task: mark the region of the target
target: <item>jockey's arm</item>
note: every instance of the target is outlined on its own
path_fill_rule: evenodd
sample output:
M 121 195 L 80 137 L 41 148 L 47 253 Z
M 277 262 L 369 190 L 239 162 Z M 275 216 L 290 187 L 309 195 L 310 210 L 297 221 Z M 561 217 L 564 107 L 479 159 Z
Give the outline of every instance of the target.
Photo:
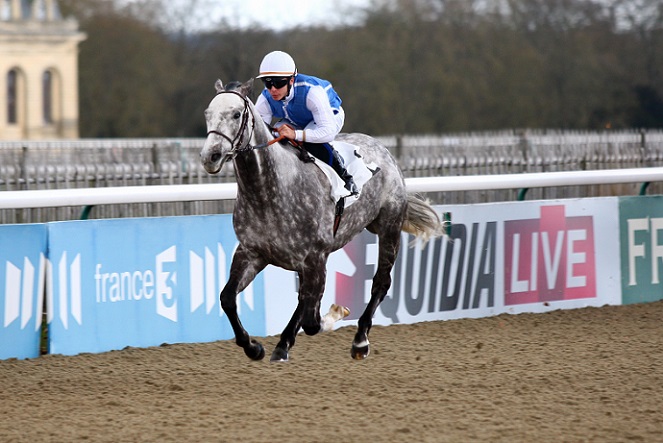
M 331 108 L 327 94 L 322 87 L 314 87 L 310 89 L 307 98 L 307 108 L 312 112 L 314 124 L 310 124 L 303 130 L 295 130 L 295 139 L 299 141 L 304 141 L 314 143 L 325 143 L 333 141 L 336 136 L 340 131 L 342 124 L 339 125 L 333 109 Z
M 256 101 L 255 106 L 256 109 L 265 123 L 271 126 L 273 116 L 271 108 L 266 98 L 261 94 L 260 94 Z

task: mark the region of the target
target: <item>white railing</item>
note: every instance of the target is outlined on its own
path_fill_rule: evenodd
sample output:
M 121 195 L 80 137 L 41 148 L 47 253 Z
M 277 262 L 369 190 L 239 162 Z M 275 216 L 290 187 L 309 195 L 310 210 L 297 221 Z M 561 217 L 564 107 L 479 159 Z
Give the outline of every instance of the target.
M 426 177 L 406 179 L 407 188 L 409 192 L 464 191 L 500 189 L 520 189 L 565 186 L 633 183 L 642 183 L 663 181 L 663 166 L 653 168 L 641 168 L 580 171 L 569 171 L 534 173 L 490 175 L 442 177 Z
M 136 186 L 39 190 L 11 191 L 0 192 L 0 209 L 40 208 L 113 204 L 176 202 L 235 199 L 237 194 L 236 183 L 215 184 Z M 435 192 L 504 189 L 522 189 L 542 187 L 628 183 L 645 183 L 663 181 L 663 166 L 653 168 L 619 169 L 512 174 L 407 178 L 406 185 L 408 192 Z

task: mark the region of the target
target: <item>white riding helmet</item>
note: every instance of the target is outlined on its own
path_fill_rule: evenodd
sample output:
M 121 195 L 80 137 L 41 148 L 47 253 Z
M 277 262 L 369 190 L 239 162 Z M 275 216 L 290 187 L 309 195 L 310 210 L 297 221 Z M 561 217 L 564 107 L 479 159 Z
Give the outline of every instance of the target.
M 258 78 L 269 77 L 287 77 L 296 75 L 297 71 L 295 63 L 292 57 L 288 54 L 282 51 L 274 51 L 267 54 L 263 59 L 260 65 Z

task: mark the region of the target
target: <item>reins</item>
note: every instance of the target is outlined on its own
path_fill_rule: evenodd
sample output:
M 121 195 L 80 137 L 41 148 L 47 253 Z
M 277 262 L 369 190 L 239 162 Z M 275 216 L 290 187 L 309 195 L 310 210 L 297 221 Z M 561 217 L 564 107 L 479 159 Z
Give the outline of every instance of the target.
M 279 137 L 273 139 L 265 143 L 260 144 L 252 147 L 254 149 L 260 149 L 265 148 L 272 145 L 285 139 L 285 135 L 279 135 Z
M 222 137 L 228 141 L 231 145 L 231 151 L 236 152 L 246 152 L 252 150 L 265 148 L 286 139 L 284 135 L 281 135 L 267 142 L 253 146 L 248 142 L 245 147 L 241 148 L 244 143 L 244 135 L 245 129 L 248 125 L 249 105 L 248 99 L 239 93 L 233 90 L 229 91 L 221 91 L 216 94 L 232 93 L 237 95 L 243 99 L 244 103 L 244 110 L 242 116 L 242 120 L 240 123 L 240 129 L 233 139 L 221 132 L 216 130 L 209 130 L 206 135 L 214 134 Z M 252 136 L 255 130 L 256 117 L 252 118 L 251 135 Z M 293 147 L 302 150 L 301 146 L 296 142 L 288 140 Z M 275 129 L 268 125 L 268 127 L 273 133 Z M 308 159 L 301 158 L 305 161 Z

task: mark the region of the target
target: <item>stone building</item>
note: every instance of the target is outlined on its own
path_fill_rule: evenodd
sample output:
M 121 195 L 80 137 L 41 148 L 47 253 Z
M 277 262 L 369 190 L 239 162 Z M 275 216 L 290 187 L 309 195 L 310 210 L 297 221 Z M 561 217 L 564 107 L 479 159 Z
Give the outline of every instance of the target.
M 76 21 L 72 19 L 63 19 L 56 0 L 0 0 L 0 140 L 78 139 L 78 106 L 78 44 L 86 38 L 85 34 L 80 32 Z

